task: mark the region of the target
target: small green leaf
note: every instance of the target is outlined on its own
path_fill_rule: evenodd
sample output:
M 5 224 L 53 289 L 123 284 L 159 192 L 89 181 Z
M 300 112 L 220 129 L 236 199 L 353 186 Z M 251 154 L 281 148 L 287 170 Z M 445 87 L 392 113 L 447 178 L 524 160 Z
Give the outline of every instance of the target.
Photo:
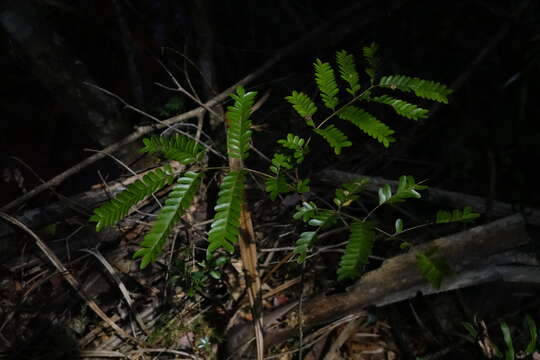
M 524 326 L 528 329 L 530 337 L 530 340 L 527 347 L 524 354 L 528 356 L 533 354 L 536 349 L 538 336 L 537 334 L 537 330 L 535 322 L 529 315 L 526 315 L 524 321 Z
M 299 255 L 298 259 L 297 260 L 298 263 L 302 263 L 305 261 L 307 254 L 308 249 L 310 248 L 312 244 L 316 237 L 316 231 L 311 231 L 313 232 L 305 232 L 301 233 L 300 237 L 297 241 L 295 245 L 294 253 Z
M 403 230 L 403 220 L 401 218 L 397 218 L 395 222 L 395 233 L 396 235 L 402 232 Z
M 379 205 L 380 205 L 386 202 L 392 197 L 391 188 L 389 184 L 385 184 L 383 187 L 379 188 L 378 193 L 379 201 Z
M 500 325 L 501 331 L 503 333 L 503 337 L 506 345 L 505 358 L 505 360 L 514 360 L 515 358 L 515 350 L 514 350 L 512 338 L 510 330 L 507 324 L 503 321 Z
M 432 249 L 427 252 L 419 252 L 416 254 L 417 264 L 422 274 L 431 284 L 435 289 L 439 289 L 442 281 L 443 277 L 451 274 L 450 268 L 446 262 L 442 259 L 434 258 L 437 249 Z

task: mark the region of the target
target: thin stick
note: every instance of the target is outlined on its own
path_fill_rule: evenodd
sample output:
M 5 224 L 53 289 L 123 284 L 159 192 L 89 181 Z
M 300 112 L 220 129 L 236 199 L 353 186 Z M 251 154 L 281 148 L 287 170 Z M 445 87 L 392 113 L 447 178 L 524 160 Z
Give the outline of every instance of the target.
M 151 132 L 197 116 L 205 112 L 205 108 L 201 107 L 197 108 L 161 121 L 144 112 L 143 115 L 152 117 L 159 123 L 140 127 L 134 132 L 119 141 L 104 148 L 102 153 L 98 153 L 89 157 L 43 184 L 37 187 L 15 200 L 0 208 L 0 210 L 5 212 L 17 207 L 44 191 L 59 185 L 69 177 L 77 173 L 83 169 L 104 157 L 104 153 L 111 153 Z M 360 1 L 340 11 L 331 19 L 296 41 L 284 47 L 259 68 L 247 75 L 231 86 L 204 104 L 206 108 L 210 108 L 226 99 L 237 87 L 246 85 L 266 72 L 276 64 L 289 55 L 304 48 L 307 43 L 316 39 L 336 22 L 345 17 L 350 16 L 352 12 L 360 9 L 371 1 Z M 128 108 L 134 110 L 133 106 Z
M 84 291 L 80 283 L 71 273 L 54 253 L 34 232 L 21 222 L 15 218 L 0 211 L 0 217 L 9 223 L 18 227 L 31 236 L 35 240 L 36 244 L 54 266 L 78 294 L 96 314 L 104 321 L 115 330 L 117 334 L 124 338 L 128 339 L 141 346 L 141 342 L 128 334 L 108 317 L 98 305 L 95 301 L 90 298 Z

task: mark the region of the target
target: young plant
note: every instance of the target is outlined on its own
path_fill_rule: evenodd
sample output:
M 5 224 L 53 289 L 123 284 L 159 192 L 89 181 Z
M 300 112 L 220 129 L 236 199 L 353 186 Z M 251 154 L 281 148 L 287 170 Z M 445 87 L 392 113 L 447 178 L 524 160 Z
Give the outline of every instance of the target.
M 286 99 L 311 130 L 326 141 L 336 155 L 340 155 L 344 149 L 353 145 L 348 135 L 340 128 L 344 122 L 349 122 L 385 147 L 394 142 L 394 130 L 363 108 L 368 103 L 378 103 L 389 106 L 400 116 L 416 121 L 428 117 L 428 110 L 400 98 L 400 93 L 406 92 L 423 99 L 446 103 L 451 90 L 440 83 L 402 75 L 378 76 L 378 46 L 373 44 L 363 50 L 369 84 L 363 88 L 353 55 L 343 50 L 336 53 L 337 73 L 330 63 L 316 59 L 314 64 L 315 78 L 322 106 L 331 112 L 318 120 L 315 116 L 319 110 L 315 100 L 303 92 L 293 91 Z M 392 237 L 412 229 L 404 229 L 402 219 L 395 220 L 395 234 L 389 234 L 377 228 L 369 217 L 381 206 L 405 201 L 410 198 L 421 198 L 420 191 L 428 188 L 416 182 L 412 176 L 401 176 L 394 192 L 390 185 L 384 185 L 378 190 L 379 203 L 365 218 L 359 219 L 347 213 L 346 208 L 359 199 L 360 193 L 365 190 L 370 180 L 360 179 L 343 185 L 336 189 L 334 203 L 338 209 L 319 208 L 314 202 L 304 202 L 293 215 L 294 219 L 303 221 L 316 229 L 301 233 L 294 250 L 300 262 L 304 262 L 321 229 L 330 227 L 339 221 L 349 228 L 349 238 L 337 270 L 338 280 L 353 279 L 359 275 L 372 253 L 377 231 Z M 281 194 L 292 192 L 304 192 L 309 190 L 309 179 L 297 178 L 298 168 L 308 154 L 311 138 L 305 139 L 293 134 L 287 134 L 286 138 L 277 142 L 283 149 L 274 154 L 270 168 L 272 175 L 266 182 L 266 189 L 273 201 Z M 449 266 L 433 252 L 417 254 L 417 265 L 424 276 L 434 287 L 439 287 L 444 276 L 450 273 Z M 440 210 L 434 223 L 441 223 L 471 220 L 478 216 L 467 208 L 462 211 L 456 209 L 452 214 Z

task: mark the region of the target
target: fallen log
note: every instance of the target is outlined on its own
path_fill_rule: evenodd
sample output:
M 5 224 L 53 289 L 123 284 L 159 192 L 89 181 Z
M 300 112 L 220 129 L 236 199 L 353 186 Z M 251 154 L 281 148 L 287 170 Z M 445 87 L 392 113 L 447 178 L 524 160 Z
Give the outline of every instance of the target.
M 503 278 L 506 273 L 497 266 L 496 257 L 529 242 L 523 217 L 517 214 L 452 235 L 440 238 L 414 248 L 407 253 L 388 259 L 377 269 L 366 274 L 344 293 L 329 295 L 319 295 L 304 301 L 301 317 L 304 325 L 303 331 L 308 332 L 319 326 L 324 325 L 360 311 L 367 306 L 382 306 L 413 297 L 420 291 L 425 294 L 451 290 Z M 443 280 L 441 288 L 436 290 L 424 279 L 416 265 L 416 254 L 420 251 L 424 252 L 437 247 L 437 255 L 446 260 L 456 275 Z M 232 354 L 252 337 L 251 325 L 247 324 L 231 329 L 228 341 L 228 351 Z M 265 332 L 265 345 L 271 346 L 299 333 L 299 328 L 268 328 Z M 269 324 L 275 317 L 274 313 L 265 314 L 264 324 Z

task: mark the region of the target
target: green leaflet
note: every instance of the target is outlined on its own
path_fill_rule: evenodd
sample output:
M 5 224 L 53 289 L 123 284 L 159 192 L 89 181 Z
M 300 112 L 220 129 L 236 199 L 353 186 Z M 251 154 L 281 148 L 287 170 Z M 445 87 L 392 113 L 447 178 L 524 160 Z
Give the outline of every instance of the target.
M 381 143 L 386 147 L 396 140 L 391 135 L 395 132 L 371 114 L 364 110 L 352 105 L 340 110 L 337 114 L 339 118 L 350 121 L 361 130 Z
M 442 210 L 438 210 L 436 217 L 436 224 L 443 223 L 458 222 L 465 221 L 469 221 L 478 218 L 480 214 L 472 212 L 471 207 L 467 206 L 462 210 L 456 209 L 451 212 Z
M 321 94 L 320 94 L 324 104 L 328 109 L 334 110 L 339 102 L 338 98 L 336 96 L 339 91 L 335 78 L 334 71 L 329 63 L 325 62 L 321 62 L 318 58 L 314 64 L 315 70 L 315 79 Z
M 234 105 L 228 107 L 227 118 L 230 123 L 227 133 L 228 156 L 231 158 L 247 159 L 251 140 L 251 122 L 249 118 L 251 114 L 251 109 L 254 103 L 256 92 L 248 92 L 246 93 L 243 87 L 239 86 L 236 90 L 236 94 L 231 94 L 231 96 L 234 100 Z
M 354 57 L 352 54 L 348 54 L 345 50 L 343 50 L 336 53 L 336 60 L 338 64 L 340 76 L 343 80 L 347 82 L 349 86 L 346 91 L 353 96 L 359 91 L 361 87 L 359 83 L 359 75 L 356 68 Z
M 150 138 L 143 139 L 144 147 L 140 149 L 140 153 L 154 153 L 159 152 L 163 154 L 166 159 L 175 160 L 183 164 L 187 165 L 200 160 L 204 152 L 203 147 L 193 140 L 181 134 L 174 134 L 176 135 L 166 137 L 164 136 L 153 136 Z
M 151 262 L 155 261 L 162 250 L 162 248 L 171 230 L 188 208 L 192 201 L 201 183 L 202 175 L 192 171 L 188 171 L 181 177 L 176 182 L 166 200 L 164 206 L 160 211 L 158 216 L 151 230 L 140 244 L 142 248 L 134 253 L 133 258 L 143 257 L 139 268 L 143 269 Z
M 268 192 L 271 199 L 273 202 L 279 194 L 287 193 L 291 191 L 291 188 L 287 182 L 283 174 L 279 173 L 275 177 L 271 177 L 266 180 L 265 185 L 266 185 L 265 190 Z
M 368 257 L 372 254 L 372 250 L 375 239 L 375 234 L 373 230 L 374 225 L 370 222 L 366 222 L 354 221 L 350 227 L 350 233 L 348 243 L 346 247 L 345 252 L 341 259 L 337 273 L 339 281 L 349 278 L 354 279 L 360 274 L 363 266 L 367 264 L 369 260 Z
M 302 232 L 299 238 L 295 244 L 294 253 L 299 255 L 297 261 L 298 263 L 302 263 L 306 260 L 307 252 L 312 245 L 316 237 L 316 231 L 312 231 L 310 232 Z
M 381 78 L 379 82 L 379 86 L 387 87 L 393 89 L 398 89 L 405 92 L 412 92 L 418 97 L 435 101 L 447 104 L 448 100 L 447 96 L 453 92 L 451 89 L 440 83 L 402 75 L 393 75 L 391 76 L 386 76 Z
M 442 259 L 435 258 L 434 256 L 437 250 L 438 249 L 434 248 L 426 252 L 420 252 L 416 254 L 417 265 L 420 270 L 422 274 L 431 284 L 434 288 L 439 289 L 443 278 L 444 277 L 452 273 L 447 263 Z
M 315 125 L 311 117 L 314 115 L 317 110 L 316 106 L 312 99 L 307 95 L 301 92 L 293 91 L 291 95 L 284 98 L 293 105 L 293 107 L 300 116 L 304 118 L 306 122 L 309 126 L 314 127 Z
M 419 194 L 417 190 L 422 190 L 427 189 L 427 186 L 417 184 L 412 176 L 404 176 L 399 177 L 398 186 L 395 193 L 393 195 L 392 193 L 390 185 L 386 184 L 378 190 L 379 204 L 380 205 L 384 203 L 393 203 L 402 202 L 409 198 L 421 198 L 420 192 Z
M 115 225 L 120 220 L 126 216 L 131 208 L 144 199 L 167 184 L 171 184 L 174 178 L 170 167 L 165 167 L 165 170 L 161 169 L 157 169 L 148 173 L 141 179 L 134 182 L 108 202 L 98 208 L 94 209 L 94 214 L 90 217 L 90 221 L 96 222 L 96 231 L 101 231 L 103 228 Z
M 421 108 L 415 105 L 399 99 L 396 99 L 387 95 L 384 95 L 372 98 L 373 101 L 389 105 L 400 115 L 412 120 L 422 119 L 427 117 L 429 110 Z
M 333 125 L 329 125 L 329 126 L 323 129 L 314 129 L 315 132 L 323 137 L 334 150 L 335 154 L 338 155 L 340 154 L 343 147 L 348 147 L 352 145 L 352 142 L 350 142 L 345 134 L 340 130 Z
M 304 158 L 308 151 L 309 151 L 304 139 L 297 136 L 293 134 L 289 133 L 285 139 L 281 139 L 277 142 L 284 147 L 293 151 L 293 156 L 296 160 L 296 163 L 299 164 L 303 162 Z
M 371 46 L 363 47 L 363 55 L 365 60 L 367 64 L 365 71 L 368 76 L 369 76 L 371 84 L 374 84 L 377 71 L 380 61 L 378 57 L 377 58 L 377 53 L 379 48 L 378 44 L 372 42 Z
M 341 207 L 345 207 L 350 205 L 350 204 L 358 199 L 358 193 L 364 190 L 370 181 L 368 178 L 361 178 L 354 181 L 347 183 L 341 185 L 341 187 L 336 189 L 335 194 L 334 202 L 337 206 Z
M 239 229 L 239 220 L 241 207 L 244 197 L 244 188 L 245 176 L 242 171 L 231 171 L 223 180 L 220 187 L 217 204 L 214 208 L 216 212 L 208 236 L 209 245 L 206 256 L 210 257 L 218 248 L 222 247 L 230 253 L 234 252 L 234 244 L 238 241 Z

